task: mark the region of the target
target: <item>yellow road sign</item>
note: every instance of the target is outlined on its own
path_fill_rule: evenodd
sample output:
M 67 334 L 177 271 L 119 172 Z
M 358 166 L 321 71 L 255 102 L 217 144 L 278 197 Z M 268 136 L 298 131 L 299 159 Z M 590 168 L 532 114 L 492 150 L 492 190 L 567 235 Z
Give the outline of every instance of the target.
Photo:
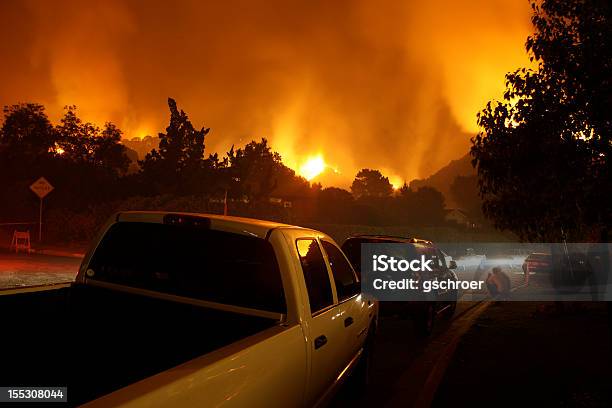
M 31 186 L 30 184 L 30 189 L 41 199 L 51 192 L 54 188 L 44 177 L 40 177 L 39 179 L 35 181 Z

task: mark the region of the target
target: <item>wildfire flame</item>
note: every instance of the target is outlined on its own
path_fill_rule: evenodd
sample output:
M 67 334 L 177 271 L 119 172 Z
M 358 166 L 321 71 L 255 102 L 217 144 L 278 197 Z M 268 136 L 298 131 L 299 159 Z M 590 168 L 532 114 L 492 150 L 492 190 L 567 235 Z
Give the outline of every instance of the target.
M 394 190 L 398 190 L 403 186 L 404 182 L 404 181 L 401 177 L 397 176 L 392 176 L 388 178 Z
M 321 154 L 314 156 L 310 157 L 299 167 L 298 173 L 309 181 L 310 181 L 323 172 L 327 166 Z

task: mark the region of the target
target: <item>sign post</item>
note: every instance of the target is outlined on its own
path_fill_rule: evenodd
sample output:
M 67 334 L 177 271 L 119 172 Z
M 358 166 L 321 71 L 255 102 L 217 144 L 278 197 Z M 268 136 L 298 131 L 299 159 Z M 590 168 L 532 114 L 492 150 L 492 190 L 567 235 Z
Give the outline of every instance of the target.
M 42 239 L 42 218 L 43 198 L 51 192 L 54 188 L 44 177 L 40 177 L 39 179 L 35 181 L 31 186 L 30 184 L 30 189 L 38 196 L 40 200 L 39 211 L 39 226 L 38 241 L 40 242 Z

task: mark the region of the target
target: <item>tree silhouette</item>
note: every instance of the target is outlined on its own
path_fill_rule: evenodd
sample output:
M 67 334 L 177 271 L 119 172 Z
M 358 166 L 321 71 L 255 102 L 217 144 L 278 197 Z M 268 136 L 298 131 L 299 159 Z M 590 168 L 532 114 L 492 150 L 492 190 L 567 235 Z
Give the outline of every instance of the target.
M 14 105 L 4 107 L 4 122 L 0 131 L 0 154 L 2 154 L 4 160 L 18 160 L 24 168 L 28 164 L 50 155 L 58 139 L 57 135 L 45 112 L 44 106 L 33 103 L 26 103 Z
M 478 177 L 474 175 L 469 176 L 457 176 L 454 180 L 450 187 L 450 191 L 459 208 L 467 212 L 468 215 L 474 219 L 480 219 L 483 217 L 482 210 L 482 201 L 479 196 L 478 183 Z
M 272 151 L 266 139 L 262 138 L 260 142 L 252 141 L 242 148 L 235 150 L 233 146 L 227 155 L 229 160 L 230 172 L 234 187 L 232 190 L 234 196 L 240 196 L 244 195 L 251 200 L 259 201 L 270 196 L 272 192 L 277 187 L 279 175 L 283 166 L 281 157 L 279 153 Z
M 65 107 L 66 112 L 59 125 L 55 127 L 58 137 L 57 145 L 54 150 L 56 155 L 79 164 L 89 165 L 104 171 L 111 175 L 116 176 L 123 174 L 127 171 L 130 161 L 127 155 L 127 149 L 121 142 L 122 132 L 112 122 L 107 122 L 102 130 L 97 126 L 91 123 L 82 121 L 76 114 L 76 105 Z
M 92 161 L 95 165 L 106 169 L 112 172 L 117 172 L 124 174 L 127 170 L 131 160 L 129 158 L 127 148 L 121 142 L 122 132 L 114 123 L 106 122 L 99 135 L 92 140 Z
M 498 228 L 511 230 L 525 240 L 559 240 L 566 233 L 569 239 L 580 239 L 594 227 L 608 227 L 611 215 L 606 198 L 612 196 L 610 165 L 612 121 L 612 6 L 608 1 L 588 0 L 545 1 L 532 3 L 535 33 L 528 38 L 526 45 L 530 58 L 538 64 L 536 69 L 522 68 L 506 76 L 506 90 L 503 102 L 489 102 L 477 119 L 483 131 L 472 140 L 473 164 L 477 167 L 484 212 Z
M 333 187 L 329 187 L 319 191 L 317 198 L 317 222 L 340 223 L 359 223 L 356 214 L 355 201 L 352 195 L 349 191 L 339 188 Z
M 395 198 L 394 209 L 392 212 L 394 222 L 404 225 L 440 225 L 444 223 L 445 215 L 445 203 L 443 194 L 437 190 L 431 187 L 422 187 L 415 191 L 405 185 L 399 190 L 399 195 Z
M 377 170 L 364 168 L 358 172 L 350 188 L 353 195 L 357 198 L 382 198 L 392 196 L 393 188 L 388 178 L 384 176 Z
M 199 130 L 195 129 L 184 110 L 179 110 L 174 99 L 168 97 L 168 104 L 170 112 L 170 122 L 165 133 L 159 133 L 160 140 L 158 149 L 153 149 L 141 162 L 141 171 L 147 185 L 157 193 L 166 192 L 185 193 L 192 192 L 202 186 L 202 174 L 205 169 L 205 159 L 204 155 L 205 143 L 205 137 L 211 129 L 203 127 Z
M 59 125 L 54 127 L 49 120 L 42 105 L 31 103 L 9 106 L 4 108 L 5 118 L 0 134 L 0 181 L 8 199 L 0 201 L 0 213 L 4 219 L 15 220 L 32 220 L 38 213 L 38 201 L 27 186 L 41 176 L 47 178 L 56 188 L 45 205 L 49 210 L 60 209 L 67 211 L 79 211 L 91 205 L 106 202 L 117 198 L 121 191 L 120 176 L 124 175 L 129 162 L 125 147 L 120 143 L 121 132 L 115 125 L 108 123 L 101 129 L 89 123 L 85 123 L 78 117 L 74 106 L 67 107 L 67 111 Z

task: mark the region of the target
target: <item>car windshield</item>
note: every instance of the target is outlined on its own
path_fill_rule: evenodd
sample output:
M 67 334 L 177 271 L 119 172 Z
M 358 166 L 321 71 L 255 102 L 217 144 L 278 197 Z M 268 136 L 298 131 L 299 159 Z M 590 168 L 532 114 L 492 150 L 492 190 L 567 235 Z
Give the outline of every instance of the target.
M 122 222 L 111 226 L 96 250 L 86 276 L 91 279 L 169 294 L 274 312 L 286 313 L 286 305 L 279 267 L 274 251 L 270 243 L 264 239 L 203 228 L 152 223 Z

